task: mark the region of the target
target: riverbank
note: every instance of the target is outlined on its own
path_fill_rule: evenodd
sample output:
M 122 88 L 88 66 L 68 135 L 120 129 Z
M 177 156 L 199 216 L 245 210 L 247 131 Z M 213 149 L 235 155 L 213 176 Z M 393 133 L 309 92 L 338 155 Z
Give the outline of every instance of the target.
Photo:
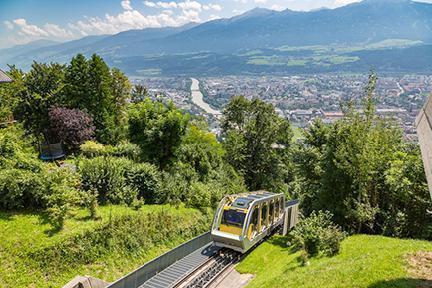
M 205 111 L 206 113 L 211 114 L 216 116 L 221 115 L 221 111 L 211 108 L 209 104 L 204 101 L 203 96 L 203 95 L 200 90 L 199 86 L 199 82 L 196 78 L 191 78 L 192 82 L 191 87 L 191 92 L 192 102 L 199 107 Z

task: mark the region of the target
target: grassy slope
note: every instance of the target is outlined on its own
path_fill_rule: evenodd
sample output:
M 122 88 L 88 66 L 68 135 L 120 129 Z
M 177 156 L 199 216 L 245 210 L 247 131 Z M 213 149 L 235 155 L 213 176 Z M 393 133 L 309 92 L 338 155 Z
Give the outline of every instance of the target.
M 349 237 L 343 241 L 340 255 L 332 257 L 315 258 L 310 260 L 310 265 L 302 268 L 297 260 L 300 252 L 292 252 L 285 244 L 285 237 L 275 236 L 261 245 L 249 255 L 237 266 L 237 270 L 242 273 L 251 273 L 257 276 L 247 287 L 415 287 L 418 283 L 416 279 L 411 279 L 407 272 L 407 265 L 403 256 L 408 253 L 419 251 L 432 251 L 432 242 L 413 240 L 404 240 L 378 236 L 357 235 Z
M 30 268 L 26 263 L 25 256 L 26 252 L 57 243 L 73 235 L 93 228 L 102 221 L 106 221 L 112 215 L 125 215 L 136 212 L 129 208 L 121 206 L 107 206 L 99 208 L 101 219 L 94 221 L 87 218 L 88 213 L 83 210 L 78 211 L 74 217 L 66 221 L 64 229 L 57 233 L 52 233 L 50 225 L 45 223 L 39 213 L 26 213 L 0 212 L 0 287 L 60 287 L 76 275 L 91 275 L 108 281 L 112 281 L 129 272 L 151 259 L 185 241 L 185 239 L 178 238 L 165 245 L 157 245 L 146 251 L 139 251 L 132 257 L 125 255 L 120 251 L 110 254 L 96 262 L 66 271 L 62 271 L 55 275 L 44 275 L 44 271 Z M 155 212 L 161 210 L 168 210 L 188 220 L 193 220 L 198 210 L 182 208 L 176 209 L 169 206 L 147 205 L 141 209 L 145 212 Z

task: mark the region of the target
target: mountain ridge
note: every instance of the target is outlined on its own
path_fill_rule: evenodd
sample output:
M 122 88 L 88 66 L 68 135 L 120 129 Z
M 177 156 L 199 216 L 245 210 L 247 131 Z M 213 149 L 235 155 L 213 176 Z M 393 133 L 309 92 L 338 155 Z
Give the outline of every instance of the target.
M 47 62 L 51 61 L 66 62 L 77 53 L 89 54 L 98 53 L 110 63 L 121 63 L 132 57 L 144 57 L 158 55 L 171 55 L 193 53 L 211 53 L 231 55 L 259 49 L 279 49 L 279 47 L 328 46 L 336 45 L 350 47 L 381 42 L 391 39 L 404 39 L 408 41 L 420 41 L 425 44 L 432 43 L 432 4 L 416 2 L 409 0 L 366 0 L 333 9 L 322 9 L 308 12 L 288 10 L 278 11 L 261 8 L 256 8 L 234 17 L 210 21 L 199 24 L 190 23 L 179 27 L 150 28 L 126 31 L 113 35 L 93 36 L 55 45 L 32 50 L 6 59 L 26 68 L 33 60 Z M 5 63 L 3 58 L 0 65 Z

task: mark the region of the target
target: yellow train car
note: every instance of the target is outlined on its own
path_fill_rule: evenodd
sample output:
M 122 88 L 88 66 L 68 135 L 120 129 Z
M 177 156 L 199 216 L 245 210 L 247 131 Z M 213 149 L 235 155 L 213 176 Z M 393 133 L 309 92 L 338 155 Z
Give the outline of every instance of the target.
M 285 196 L 282 194 L 278 194 L 265 191 L 252 192 L 234 195 L 230 195 L 223 198 L 218 207 L 213 222 L 211 233 L 212 239 L 217 246 L 226 247 L 244 253 L 247 251 L 276 229 L 284 224 L 285 219 L 291 222 L 287 224 L 290 229 L 295 223 L 292 221 L 297 221 L 292 211 L 297 212 L 298 201 L 291 207 L 289 220 L 285 213 Z

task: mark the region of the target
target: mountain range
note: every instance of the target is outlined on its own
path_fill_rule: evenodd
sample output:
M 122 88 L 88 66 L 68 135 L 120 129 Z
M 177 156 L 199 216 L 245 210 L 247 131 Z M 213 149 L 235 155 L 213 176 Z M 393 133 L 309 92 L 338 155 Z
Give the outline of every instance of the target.
M 235 17 L 215 20 L 200 24 L 191 23 L 180 27 L 150 28 L 139 30 L 131 30 L 112 35 L 91 36 L 64 43 L 55 43 L 43 40 L 12 48 L 0 50 L 0 66 L 12 63 L 27 70 L 33 60 L 44 62 L 54 61 L 66 63 L 78 52 L 87 55 L 98 53 L 109 63 L 124 70 L 130 75 L 187 75 L 199 73 L 212 74 L 308 73 L 345 71 L 358 72 L 372 68 L 389 72 L 430 72 L 432 68 L 432 4 L 423 3 L 406 0 L 365 0 L 360 2 L 333 9 L 323 9 L 307 12 L 302 12 L 289 10 L 279 11 L 257 8 Z

